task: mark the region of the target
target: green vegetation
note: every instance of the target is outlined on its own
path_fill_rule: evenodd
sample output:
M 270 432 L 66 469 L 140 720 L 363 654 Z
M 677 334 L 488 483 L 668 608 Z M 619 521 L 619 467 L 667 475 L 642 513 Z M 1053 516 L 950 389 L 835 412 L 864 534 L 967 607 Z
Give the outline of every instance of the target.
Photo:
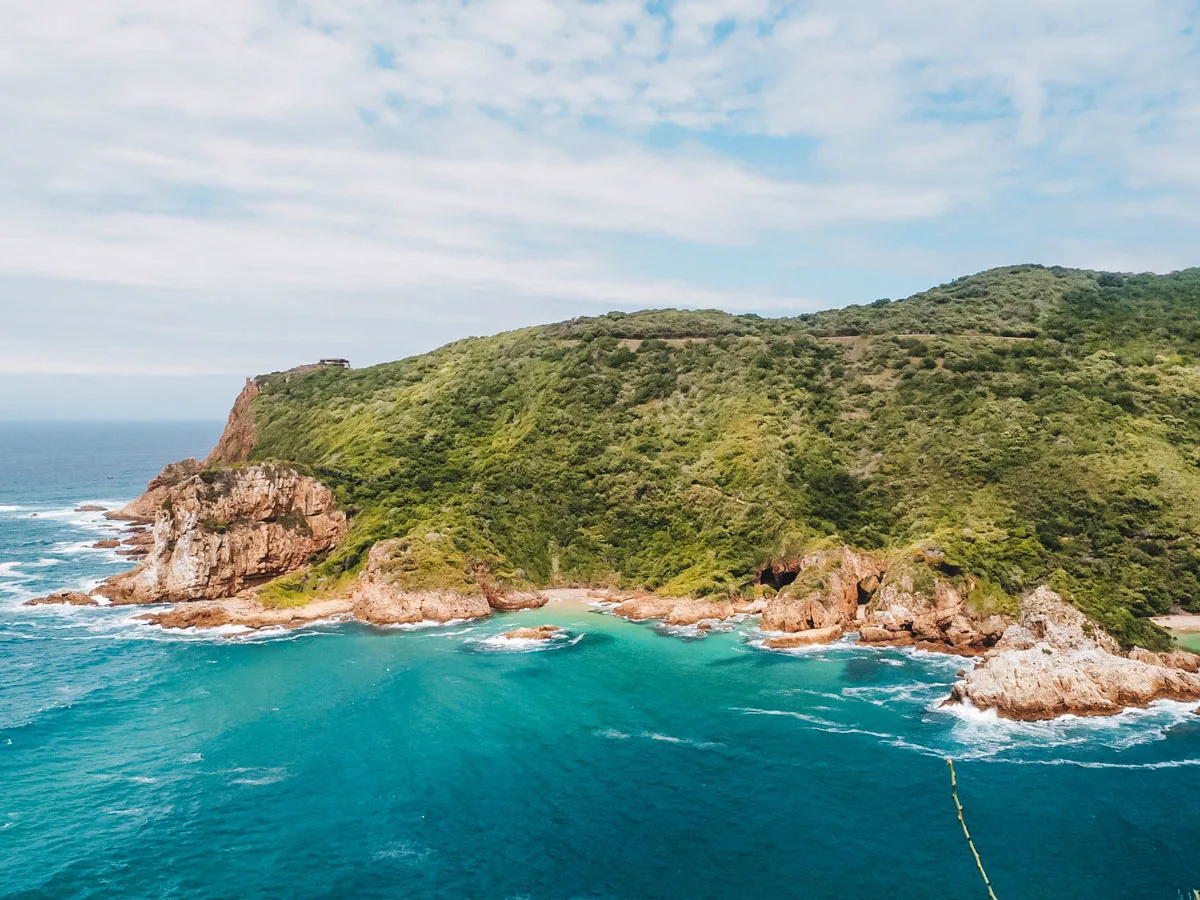
M 608 582 L 678 593 L 748 592 L 763 561 L 823 540 L 897 551 L 917 544 L 941 548 L 949 563 L 979 580 L 971 601 L 987 611 L 1011 608 L 1012 596 L 1049 581 L 1126 641 L 1162 647 L 1168 639 L 1144 618 L 1173 608 L 1200 609 L 1200 269 L 1165 276 L 1108 274 L 1024 266 L 984 272 L 909 298 L 788 319 L 668 310 L 610 315 L 458 342 L 422 356 L 362 370 L 321 369 L 263 377 L 253 409 L 259 439 L 253 457 L 298 463 L 330 485 L 354 517 L 350 536 L 305 582 L 334 579 L 359 568 L 376 539 L 444 534 L 455 572 L 463 559 L 478 560 L 516 580 Z

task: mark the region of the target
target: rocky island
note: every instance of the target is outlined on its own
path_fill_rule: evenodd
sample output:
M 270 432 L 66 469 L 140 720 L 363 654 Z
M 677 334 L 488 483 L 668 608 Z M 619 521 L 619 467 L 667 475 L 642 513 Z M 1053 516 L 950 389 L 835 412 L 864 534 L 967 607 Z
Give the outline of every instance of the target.
M 550 586 L 602 588 L 616 615 L 701 630 L 737 617 L 758 616 L 767 650 L 846 640 L 974 657 L 950 698 L 1017 719 L 1108 714 L 1161 699 L 1200 700 L 1199 656 L 1178 649 L 1151 617 L 1200 607 L 1200 270 L 1152 277 L 1020 265 L 981 273 L 902 300 L 785 319 L 670 310 L 604 316 L 460 341 L 419 357 L 364 369 L 319 364 L 251 379 L 236 401 L 224 432 L 209 458 L 169 464 L 133 504 L 104 514 L 142 529 L 124 541 L 137 564 L 87 595 L 57 594 L 34 602 L 175 604 L 146 618 L 163 627 L 289 627 L 332 616 L 389 626 L 468 619 L 545 604 Z

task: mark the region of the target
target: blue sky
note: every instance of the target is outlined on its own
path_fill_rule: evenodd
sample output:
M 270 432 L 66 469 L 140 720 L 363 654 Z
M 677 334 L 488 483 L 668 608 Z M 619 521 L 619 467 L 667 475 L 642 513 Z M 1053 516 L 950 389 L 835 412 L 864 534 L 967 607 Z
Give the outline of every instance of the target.
M 773 0 L 390 2 L 379 0 L 64 0 L 55 4 L 5 3 L 0 44 L 0 417 L 202 418 L 222 416 L 244 377 L 332 354 L 366 365 L 422 351 L 458 337 L 613 309 L 679 306 L 784 314 L 904 295 L 985 267 L 1021 262 L 1159 272 L 1200 264 L 1200 4 L 1170 0 L 950 0 L 777 2 Z

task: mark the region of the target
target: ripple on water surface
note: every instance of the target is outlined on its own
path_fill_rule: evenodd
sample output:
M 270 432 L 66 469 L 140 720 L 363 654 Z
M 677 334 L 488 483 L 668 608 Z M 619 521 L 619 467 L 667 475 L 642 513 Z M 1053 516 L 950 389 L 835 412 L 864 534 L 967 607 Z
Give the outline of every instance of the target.
M 1200 831 L 1200 720 L 1187 705 L 1164 703 L 1111 718 L 1016 724 L 965 708 L 940 708 L 962 659 L 843 643 L 791 652 L 765 652 L 752 621 L 700 634 L 555 607 L 418 630 L 384 630 L 348 623 L 321 623 L 302 630 L 227 635 L 148 628 L 127 608 L 22 608 L 20 600 L 59 587 L 91 584 L 127 564 L 88 546 L 104 522 L 73 507 L 106 492 L 102 457 L 94 484 L 54 496 L 0 494 L 0 722 L 0 896 L 245 897 L 724 897 L 975 898 L 980 886 L 947 794 L 944 755 L 961 760 L 960 787 L 975 836 L 1000 897 L 1174 898 L 1200 883 L 1200 863 L 1179 848 Z M 500 632 L 547 622 L 566 629 L 548 642 L 509 641 Z M 728 846 L 753 846 L 751 863 L 732 865 Z

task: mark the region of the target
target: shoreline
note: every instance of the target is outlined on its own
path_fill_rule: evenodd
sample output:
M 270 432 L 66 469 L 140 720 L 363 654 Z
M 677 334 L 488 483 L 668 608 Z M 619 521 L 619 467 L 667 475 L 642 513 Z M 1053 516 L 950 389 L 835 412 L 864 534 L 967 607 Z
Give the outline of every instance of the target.
M 1151 617 L 1151 621 L 1155 624 L 1177 634 L 1193 634 L 1200 633 L 1200 614 L 1175 614 L 1171 615 Z
M 611 602 L 606 600 L 607 592 L 596 588 L 568 588 L 558 587 L 541 589 L 536 592 L 547 598 L 547 606 L 552 605 L 556 608 L 582 612 L 593 611 L 598 603 Z

